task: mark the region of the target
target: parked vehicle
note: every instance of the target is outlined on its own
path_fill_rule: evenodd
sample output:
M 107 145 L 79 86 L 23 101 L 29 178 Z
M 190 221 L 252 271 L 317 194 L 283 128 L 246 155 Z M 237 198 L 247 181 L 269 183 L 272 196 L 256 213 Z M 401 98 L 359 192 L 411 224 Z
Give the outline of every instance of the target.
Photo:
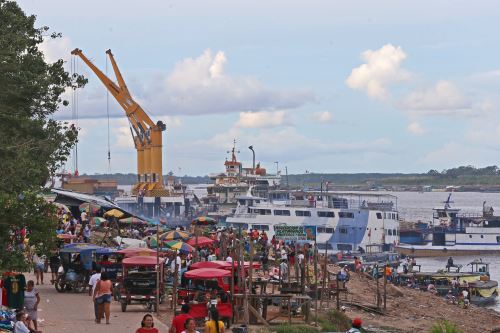
M 157 297 L 162 304 L 165 296 L 164 287 L 165 278 L 164 271 L 164 258 L 159 258 L 159 272 L 156 270 L 157 264 L 157 258 L 153 256 L 135 256 L 137 257 L 126 258 L 122 260 L 123 276 L 123 282 L 119 289 L 118 298 L 121 304 L 121 309 L 124 313 L 129 305 L 135 303 L 144 304 L 148 310 L 157 311 Z M 159 274 L 159 286 L 157 282 L 158 275 Z

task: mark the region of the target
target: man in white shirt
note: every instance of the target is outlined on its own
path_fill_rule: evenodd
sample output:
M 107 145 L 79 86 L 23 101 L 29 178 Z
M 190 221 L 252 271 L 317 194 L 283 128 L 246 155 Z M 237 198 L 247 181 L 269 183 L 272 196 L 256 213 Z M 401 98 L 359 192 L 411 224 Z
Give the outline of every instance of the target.
M 181 258 L 177 253 L 176 259 L 171 261 L 170 268 L 172 275 L 172 277 L 176 278 L 175 273 L 176 267 L 177 265 L 177 279 L 180 280 L 181 272 L 181 268 L 182 262 Z
M 226 258 L 226 262 L 232 263 L 233 261 L 233 259 L 229 253 L 228 256 Z
M 91 296 L 94 294 L 94 290 L 97 284 L 101 277 L 101 273 L 100 272 L 96 272 L 90 277 L 89 282 L 89 296 Z M 97 302 L 94 302 L 95 320 L 97 323 L 98 319 L 98 306 Z

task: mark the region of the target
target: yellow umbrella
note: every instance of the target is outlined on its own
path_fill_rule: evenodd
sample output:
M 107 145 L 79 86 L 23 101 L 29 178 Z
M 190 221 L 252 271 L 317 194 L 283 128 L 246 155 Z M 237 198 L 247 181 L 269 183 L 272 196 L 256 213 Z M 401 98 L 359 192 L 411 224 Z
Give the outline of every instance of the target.
M 109 217 L 122 218 L 125 214 L 121 211 L 117 209 L 112 209 L 108 211 L 104 214 L 105 217 Z

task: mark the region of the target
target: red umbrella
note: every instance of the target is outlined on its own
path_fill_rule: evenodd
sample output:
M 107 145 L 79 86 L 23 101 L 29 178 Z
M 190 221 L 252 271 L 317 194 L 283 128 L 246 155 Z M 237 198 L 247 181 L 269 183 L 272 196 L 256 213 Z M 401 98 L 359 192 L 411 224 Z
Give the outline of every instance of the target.
M 196 237 L 190 238 L 186 243 L 192 246 L 197 246 L 195 245 L 202 246 L 206 246 L 210 245 L 214 243 L 214 240 L 204 236 L 198 236 L 196 241 Z

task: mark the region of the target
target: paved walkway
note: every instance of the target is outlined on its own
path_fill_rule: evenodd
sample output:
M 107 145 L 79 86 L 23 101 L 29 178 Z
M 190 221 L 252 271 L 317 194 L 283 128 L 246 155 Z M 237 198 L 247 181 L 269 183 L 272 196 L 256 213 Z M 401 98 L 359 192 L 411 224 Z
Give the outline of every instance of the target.
M 121 311 L 119 302 L 113 301 L 111 305 L 111 312 L 110 325 L 105 325 L 105 320 L 100 324 L 94 323 L 94 313 L 92 300 L 88 293 L 58 293 L 53 285 L 50 283 L 50 274 L 45 274 L 45 278 L 48 282 L 43 285 L 35 286 L 40 292 L 41 300 L 38 311 L 39 325 L 39 329 L 46 333 L 98 333 L 102 332 L 111 333 L 134 333 L 136 329 L 140 327 L 140 323 L 146 311 L 143 305 L 129 305 L 125 313 Z M 155 316 L 155 325 L 159 330 L 160 333 L 167 333 L 169 327 L 162 323 Z M 35 280 L 33 274 L 26 274 L 26 280 L 32 279 Z

